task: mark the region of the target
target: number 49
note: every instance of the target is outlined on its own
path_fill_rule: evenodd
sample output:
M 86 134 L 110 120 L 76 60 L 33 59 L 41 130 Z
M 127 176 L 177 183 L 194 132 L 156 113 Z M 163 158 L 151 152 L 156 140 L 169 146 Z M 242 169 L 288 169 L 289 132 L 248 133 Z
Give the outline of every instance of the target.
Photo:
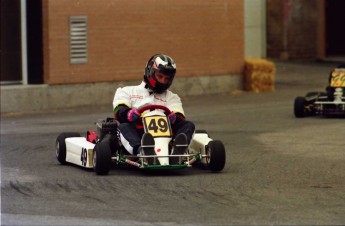
M 168 129 L 168 124 L 166 120 L 163 119 L 165 118 L 159 118 L 158 120 L 154 119 L 151 119 L 148 125 L 148 129 L 151 130 L 153 130 L 156 134 L 159 131 L 165 133 L 163 132 L 167 132 L 169 128 Z

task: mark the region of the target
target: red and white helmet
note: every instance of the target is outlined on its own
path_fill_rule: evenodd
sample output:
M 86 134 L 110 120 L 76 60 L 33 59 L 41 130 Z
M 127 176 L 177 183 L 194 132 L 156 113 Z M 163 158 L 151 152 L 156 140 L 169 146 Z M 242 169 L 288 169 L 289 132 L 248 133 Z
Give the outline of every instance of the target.
M 149 88 L 155 92 L 158 93 L 162 93 L 168 89 L 172 83 L 176 72 L 176 65 L 174 61 L 171 57 L 168 56 L 163 54 L 156 54 L 149 59 L 145 67 L 144 80 Z M 163 74 L 169 76 L 169 80 L 167 84 L 163 84 L 157 81 L 156 76 L 155 77 L 156 72 L 162 73 Z

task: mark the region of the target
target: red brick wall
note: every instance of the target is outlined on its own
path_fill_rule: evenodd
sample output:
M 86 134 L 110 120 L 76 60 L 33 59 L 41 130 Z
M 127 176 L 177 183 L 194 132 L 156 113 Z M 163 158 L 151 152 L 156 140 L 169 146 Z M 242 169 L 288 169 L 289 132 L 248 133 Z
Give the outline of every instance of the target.
M 156 53 L 164 53 L 173 57 L 177 64 L 177 76 L 193 76 L 235 74 L 242 73 L 244 61 L 244 29 L 243 0 L 215 0 L 211 1 L 199 0 L 99 0 L 43 0 L 44 36 L 44 71 L 45 83 L 52 84 L 94 82 L 141 79 L 145 65 L 150 56 Z M 69 57 L 69 16 L 88 16 L 88 63 L 71 65 Z
M 286 52 L 289 59 L 304 58 L 317 58 L 318 54 L 319 46 L 322 40 L 320 40 L 320 28 L 321 24 L 320 15 L 321 10 L 320 9 L 322 1 L 318 0 L 267 0 L 267 56 L 271 58 L 280 58 L 283 52 Z

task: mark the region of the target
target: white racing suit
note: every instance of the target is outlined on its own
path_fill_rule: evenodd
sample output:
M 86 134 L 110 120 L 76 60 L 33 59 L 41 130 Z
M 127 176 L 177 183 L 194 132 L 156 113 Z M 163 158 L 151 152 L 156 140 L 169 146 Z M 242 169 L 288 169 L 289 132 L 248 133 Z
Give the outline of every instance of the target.
M 142 128 L 138 127 L 134 124 L 127 121 L 127 114 L 128 110 L 132 108 L 138 109 L 141 107 L 148 105 L 161 105 L 166 107 L 177 115 L 177 120 L 172 126 L 173 134 L 174 138 L 178 133 L 186 133 L 189 144 L 194 134 L 195 128 L 193 123 L 184 119 L 184 112 L 180 97 L 168 90 L 160 94 L 152 92 L 148 87 L 147 89 L 145 82 L 143 82 L 137 86 L 129 86 L 121 88 L 118 88 L 115 94 L 113 102 L 113 107 L 115 114 L 120 123 L 119 128 L 119 139 L 126 150 L 131 154 L 138 154 L 133 152 L 135 152 L 141 144 L 141 137 L 144 132 Z M 118 108 L 124 106 L 128 107 L 127 111 L 123 111 L 119 115 Z

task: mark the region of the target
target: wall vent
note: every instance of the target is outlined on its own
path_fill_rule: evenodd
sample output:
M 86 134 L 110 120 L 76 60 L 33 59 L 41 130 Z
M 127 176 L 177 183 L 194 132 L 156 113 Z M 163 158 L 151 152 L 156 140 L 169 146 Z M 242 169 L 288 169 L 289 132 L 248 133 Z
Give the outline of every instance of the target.
M 71 16 L 70 19 L 70 63 L 73 64 L 80 64 L 87 63 L 88 58 L 87 43 L 87 17 L 85 16 Z

